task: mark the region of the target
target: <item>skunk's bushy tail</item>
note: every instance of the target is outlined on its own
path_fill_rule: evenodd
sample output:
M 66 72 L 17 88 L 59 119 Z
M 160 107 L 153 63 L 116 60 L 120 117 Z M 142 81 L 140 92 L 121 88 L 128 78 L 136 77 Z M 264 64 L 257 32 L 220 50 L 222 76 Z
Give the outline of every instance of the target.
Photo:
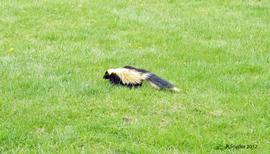
M 150 84 L 156 88 L 161 89 L 168 89 L 174 91 L 179 92 L 179 89 L 177 88 L 172 84 L 156 75 L 152 73 L 151 72 L 146 80 L 149 81 Z

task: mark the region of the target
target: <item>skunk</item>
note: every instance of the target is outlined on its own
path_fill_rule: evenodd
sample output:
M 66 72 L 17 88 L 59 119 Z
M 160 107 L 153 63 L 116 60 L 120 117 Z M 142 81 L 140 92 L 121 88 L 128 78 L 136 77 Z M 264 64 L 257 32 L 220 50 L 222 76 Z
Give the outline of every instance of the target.
M 142 82 L 145 80 L 149 82 L 154 88 L 161 89 L 166 89 L 174 91 L 179 92 L 179 89 L 174 86 L 174 85 L 152 73 L 143 69 L 139 69 L 131 66 L 125 66 L 121 68 L 108 69 L 105 73 L 103 77 L 103 79 L 109 80 L 111 84 L 116 85 L 120 85 L 125 86 L 131 88 L 136 88 L 142 86 Z

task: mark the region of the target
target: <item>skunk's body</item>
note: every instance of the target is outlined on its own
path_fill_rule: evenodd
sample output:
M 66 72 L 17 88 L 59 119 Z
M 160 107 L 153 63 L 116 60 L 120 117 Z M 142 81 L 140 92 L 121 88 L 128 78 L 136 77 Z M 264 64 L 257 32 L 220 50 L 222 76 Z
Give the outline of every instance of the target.
M 150 72 L 143 69 L 139 69 L 131 66 L 125 66 L 121 68 L 109 69 L 108 69 L 103 77 L 105 79 L 106 79 L 110 80 L 111 83 L 115 85 L 119 85 L 126 86 L 130 88 L 136 88 L 141 86 L 143 81 L 147 81 L 154 87 L 158 89 L 167 89 L 175 91 L 179 91 L 179 89 L 177 88 L 172 84 L 165 80 Z

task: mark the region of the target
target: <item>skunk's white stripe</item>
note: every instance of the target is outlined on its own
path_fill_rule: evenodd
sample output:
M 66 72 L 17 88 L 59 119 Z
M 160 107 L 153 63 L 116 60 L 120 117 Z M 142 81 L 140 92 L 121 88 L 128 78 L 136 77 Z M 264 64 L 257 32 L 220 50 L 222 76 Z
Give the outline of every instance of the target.
M 114 73 L 119 76 L 119 77 L 125 85 L 126 84 L 136 84 L 141 83 L 141 82 L 149 77 L 150 73 L 142 73 L 132 69 L 122 68 L 117 68 L 115 69 L 111 69 L 107 70 L 107 71 L 110 76 L 113 72 Z
M 170 90 L 172 90 L 176 92 L 180 92 L 181 91 L 177 88 L 175 87 Z
M 149 81 L 150 85 L 155 88 L 158 89 L 160 89 L 160 87 L 159 87 L 155 84 L 153 82 Z

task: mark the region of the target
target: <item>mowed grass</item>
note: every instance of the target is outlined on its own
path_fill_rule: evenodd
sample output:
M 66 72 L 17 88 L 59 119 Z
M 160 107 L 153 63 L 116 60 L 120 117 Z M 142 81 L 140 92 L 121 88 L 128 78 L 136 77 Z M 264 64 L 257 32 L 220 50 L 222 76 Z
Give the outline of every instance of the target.
M 207 0 L 201 1 L 179 0 L 149 0 L 145 1 L 95 0 L 42 0 L 38 1 L 22 0 L 8 0 L 0 2 L 0 153 L 131 153 L 216 153 L 220 152 L 259 153 L 266 153 L 270 151 L 270 37 L 270 0 Z M 142 88 L 133 90 L 112 86 L 101 78 L 108 68 L 120 67 L 129 65 L 150 70 L 177 85 L 182 93 L 175 93 L 154 90 L 146 82 Z M 256 149 L 225 149 L 226 144 L 258 145 Z

